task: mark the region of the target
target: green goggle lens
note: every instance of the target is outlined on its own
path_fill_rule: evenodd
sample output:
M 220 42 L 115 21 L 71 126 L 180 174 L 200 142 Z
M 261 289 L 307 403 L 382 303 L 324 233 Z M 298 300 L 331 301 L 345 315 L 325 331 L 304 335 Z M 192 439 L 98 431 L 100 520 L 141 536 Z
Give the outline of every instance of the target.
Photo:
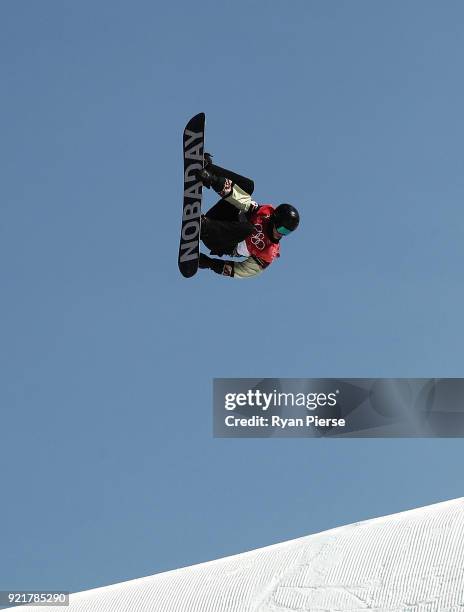
M 291 233 L 291 230 L 288 229 L 282 226 L 276 228 L 279 233 L 283 235 L 287 235 Z

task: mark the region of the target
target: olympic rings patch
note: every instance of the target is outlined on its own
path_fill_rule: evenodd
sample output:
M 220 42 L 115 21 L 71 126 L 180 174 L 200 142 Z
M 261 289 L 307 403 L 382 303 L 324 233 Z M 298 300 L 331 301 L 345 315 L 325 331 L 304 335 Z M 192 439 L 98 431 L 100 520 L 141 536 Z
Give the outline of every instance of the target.
M 262 224 L 258 223 L 259 224 L 255 224 L 256 231 L 255 229 L 255 231 L 252 235 L 250 239 L 253 245 L 259 250 L 264 250 L 266 244 L 264 239 L 265 237 L 263 230 Z

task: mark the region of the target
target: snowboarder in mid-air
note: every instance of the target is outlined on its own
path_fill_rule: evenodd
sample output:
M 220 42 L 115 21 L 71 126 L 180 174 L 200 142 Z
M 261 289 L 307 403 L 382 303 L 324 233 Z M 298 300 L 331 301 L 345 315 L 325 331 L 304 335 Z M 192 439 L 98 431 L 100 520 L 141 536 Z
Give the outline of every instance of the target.
M 289 234 L 296 229 L 299 223 L 299 213 L 291 204 L 281 204 L 276 207 L 269 204 L 258 205 L 251 197 L 254 189 L 253 181 L 216 165 L 212 163 L 211 154 L 204 153 L 204 167 L 195 173 L 196 177 L 206 188 L 211 188 L 222 197 L 205 215 L 201 215 L 201 226 L 200 239 L 210 251 L 210 255 L 240 257 L 246 257 L 240 261 L 222 260 L 200 253 L 199 268 L 210 269 L 219 274 L 237 278 L 246 278 L 258 275 L 279 256 L 281 238 Z

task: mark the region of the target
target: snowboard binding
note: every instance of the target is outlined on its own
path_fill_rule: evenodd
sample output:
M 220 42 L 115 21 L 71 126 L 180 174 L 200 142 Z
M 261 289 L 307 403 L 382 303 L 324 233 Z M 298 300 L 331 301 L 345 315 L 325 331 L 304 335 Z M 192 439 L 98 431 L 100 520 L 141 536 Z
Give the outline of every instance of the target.
M 204 158 L 203 167 L 206 168 L 207 168 L 212 165 L 213 162 L 212 161 L 213 155 L 209 153 L 205 152 L 204 154 Z

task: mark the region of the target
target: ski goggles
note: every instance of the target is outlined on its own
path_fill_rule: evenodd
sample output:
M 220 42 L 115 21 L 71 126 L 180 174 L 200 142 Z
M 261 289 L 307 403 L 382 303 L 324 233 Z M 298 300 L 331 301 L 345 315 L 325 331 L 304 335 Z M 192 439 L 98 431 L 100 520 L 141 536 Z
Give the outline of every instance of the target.
M 291 233 L 292 230 L 290 230 L 286 228 L 283 226 L 278 226 L 280 227 L 276 227 L 276 229 L 279 233 L 283 235 L 287 235 Z

